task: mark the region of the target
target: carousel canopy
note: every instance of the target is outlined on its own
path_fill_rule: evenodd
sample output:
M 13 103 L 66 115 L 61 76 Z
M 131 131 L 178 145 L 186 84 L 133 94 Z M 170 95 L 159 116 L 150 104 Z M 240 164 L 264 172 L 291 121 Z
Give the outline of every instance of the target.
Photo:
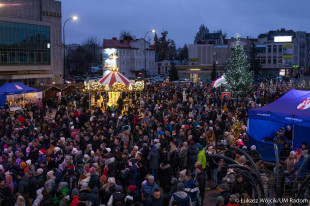
M 132 82 L 120 73 L 116 71 L 108 71 L 103 78 L 102 78 L 98 81 L 103 85 L 109 84 L 107 85 L 111 86 L 115 83 L 117 82 L 124 83 L 127 87 L 131 82 L 132 84 Z

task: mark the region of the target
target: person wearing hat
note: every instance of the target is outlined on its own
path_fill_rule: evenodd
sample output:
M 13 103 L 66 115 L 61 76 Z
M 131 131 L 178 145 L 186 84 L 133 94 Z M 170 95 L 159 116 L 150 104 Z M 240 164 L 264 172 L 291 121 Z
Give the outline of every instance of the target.
M 46 156 L 46 150 L 44 149 L 40 149 L 39 152 L 38 162 L 39 166 L 42 162 L 46 162 L 47 161 Z
M 72 193 L 72 203 L 71 201 L 70 206 L 77 206 L 79 202 L 79 190 L 76 188 L 73 189 L 71 195 Z
M 182 183 L 178 183 L 177 187 L 177 191 L 174 193 L 172 195 L 169 202 L 169 206 L 179 205 L 180 206 L 191 206 L 193 205 L 190 197 L 185 191 L 184 193 L 184 184 Z
M 180 172 L 179 173 L 179 182 L 185 183 L 186 181 L 185 176 L 186 178 L 187 170 L 185 169 Z
M 60 182 L 58 186 L 58 188 L 56 194 L 54 196 L 54 204 L 56 205 L 61 203 L 59 202 L 65 202 L 69 201 L 67 195 L 69 194 L 68 183 L 66 182 Z
M 155 189 L 159 189 L 159 188 L 154 180 L 154 176 L 150 175 L 148 178 L 146 183 L 142 185 L 142 199 L 144 203 L 149 197 L 151 197 Z
M 203 146 L 198 143 L 196 145 L 198 144 L 198 146 L 197 146 L 199 150 L 199 152 L 197 157 L 197 161 L 201 163 L 203 169 L 205 170 L 206 168 L 206 153 L 204 149 L 203 150 Z
M 296 158 L 295 155 L 295 151 L 291 151 L 289 156 L 284 162 L 284 164 L 286 165 L 286 169 L 290 175 L 291 174 L 295 171 L 295 170 L 294 166 Z
M 121 186 L 119 185 L 117 185 L 116 188 L 116 190 L 114 194 L 110 196 L 110 198 L 107 204 L 107 206 L 122 205 L 125 203 L 125 199 L 126 195 L 122 193 L 123 190 Z
M 131 205 L 137 202 L 139 202 L 139 194 L 136 186 L 134 185 L 130 185 L 128 188 L 128 192 L 129 192 L 127 196 L 125 198 L 125 205 Z
M 159 153 L 157 149 L 156 150 L 155 146 L 152 146 L 152 148 L 147 157 L 149 169 L 150 169 L 150 173 L 155 179 L 156 182 L 157 180 L 157 172 L 159 168 Z

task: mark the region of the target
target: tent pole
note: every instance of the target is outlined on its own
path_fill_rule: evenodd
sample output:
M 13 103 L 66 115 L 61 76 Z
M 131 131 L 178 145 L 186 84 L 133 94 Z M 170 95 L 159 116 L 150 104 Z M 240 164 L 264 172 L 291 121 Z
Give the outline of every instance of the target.
M 295 129 L 294 128 L 294 122 L 293 122 L 292 135 L 292 149 L 293 151 L 294 139 L 294 135 L 295 137 L 294 133 Z

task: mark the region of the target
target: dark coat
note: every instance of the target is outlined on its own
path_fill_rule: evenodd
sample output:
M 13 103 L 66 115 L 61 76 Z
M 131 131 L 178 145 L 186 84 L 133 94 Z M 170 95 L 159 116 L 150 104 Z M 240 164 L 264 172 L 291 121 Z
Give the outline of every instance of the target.
M 153 170 L 154 169 L 158 169 L 159 167 L 159 153 L 154 146 L 151 151 L 149 153 L 147 157 L 147 158 L 149 165 L 149 169 Z
M 173 172 L 171 167 L 170 164 L 166 164 L 162 163 L 160 164 L 159 177 L 160 185 L 161 185 L 164 191 L 164 193 L 168 193 L 170 191 L 171 181 L 171 176 Z
M 91 176 L 89 182 L 90 186 L 92 184 L 96 186 L 98 188 L 100 188 L 100 179 L 98 175 L 96 174 L 92 175 Z
M 160 199 L 155 199 L 154 196 L 152 196 L 145 202 L 144 206 L 164 206 L 163 200 L 161 196 Z
M 204 176 L 203 172 L 199 173 L 198 172 L 196 179 L 196 180 L 199 184 L 199 186 L 200 196 L 204 196 L 205 190 L 205 181 L 206 183 L 205 174 Z
M 196 164 L 198 154 L 199 152 L 196 146 L 197 145 L 192 145 L 188 147 L 188 167 L 189 169 L 193 169 L 194 167 L 195 162 Z
M 54 206 L 53 202 L 53 198 L 51 194 L 47 195 L 45 198 L 44 196 L 40 203 L 40 206 Z

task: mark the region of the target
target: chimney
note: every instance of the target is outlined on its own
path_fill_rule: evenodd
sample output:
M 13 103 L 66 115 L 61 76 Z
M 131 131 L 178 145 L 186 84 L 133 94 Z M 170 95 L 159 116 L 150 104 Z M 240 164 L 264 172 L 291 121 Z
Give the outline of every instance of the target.
M 117 40 L 117 37 L 113 37 L 112 40 Z

